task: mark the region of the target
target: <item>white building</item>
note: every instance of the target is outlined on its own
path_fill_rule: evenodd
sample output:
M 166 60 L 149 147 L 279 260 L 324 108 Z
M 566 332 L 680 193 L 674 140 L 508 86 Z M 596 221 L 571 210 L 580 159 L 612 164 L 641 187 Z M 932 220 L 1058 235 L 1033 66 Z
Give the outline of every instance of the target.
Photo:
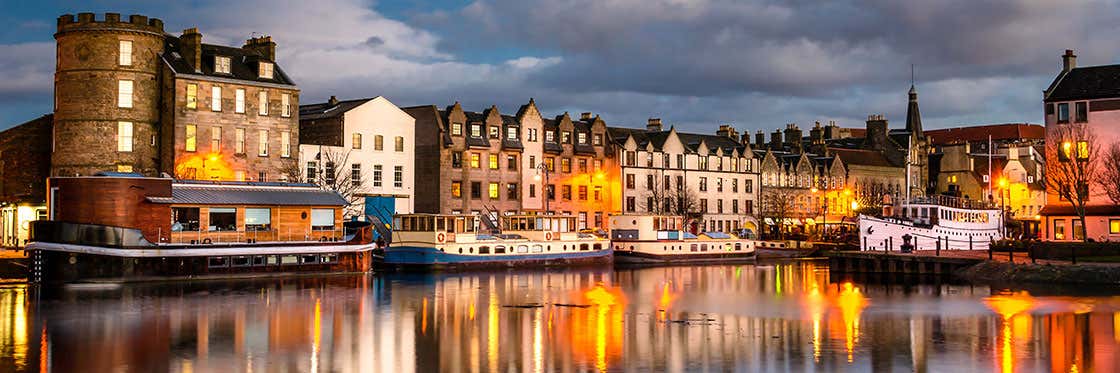
M 303 180 L 334 185 L 345 182 L 357 184 L 354 191 L 355 202 L 347 212 L 349 216 L 375 216 L 390 222 L 392 214 L 414 213 L 415 131 L 415 119 L 384 97 L 379 97 L 340 101 L 333 96 L 326 102 L 300 106 L 300 162 Z
M 722 125 L 716 135 L 679 133 L 673 128 L 662 130 L 660 119 L 650 119 L 646 130 L 611 128 L 612 135 L 619 149 L 621 167 L 622 213 L 637 213 L 673 214 L 680 211 L 681 194 L 688 195 L 686 210 L 700 217 L 688 220 L 688 230 L 695 232 L 715 231 L 730 232 L 746 229 L 758 233 L 759 160 L 755 157 L 748 144 L 742 141 L 735 130 L 727 125 Z

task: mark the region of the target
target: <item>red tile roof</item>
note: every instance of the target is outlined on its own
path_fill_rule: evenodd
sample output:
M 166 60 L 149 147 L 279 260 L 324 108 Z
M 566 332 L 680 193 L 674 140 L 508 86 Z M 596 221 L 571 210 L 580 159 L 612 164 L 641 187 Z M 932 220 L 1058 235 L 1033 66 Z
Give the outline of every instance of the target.
M 938 145 L 959 142 L 987 141 L 989 134 L 993 141 L 1026 139 L 1039 140 L 1043 139 L 1045 135 L 1045 128 L 1039 124 L 1019 123 L 1000 124 L 973 126 L 923 131 L 924 135 L 930 139 L 931 144 Z

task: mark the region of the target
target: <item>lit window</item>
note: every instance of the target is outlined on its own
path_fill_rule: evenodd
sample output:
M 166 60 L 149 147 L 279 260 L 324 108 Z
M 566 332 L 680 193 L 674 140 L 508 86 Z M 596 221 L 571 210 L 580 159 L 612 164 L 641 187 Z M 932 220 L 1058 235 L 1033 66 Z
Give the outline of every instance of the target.
M 214 71 L 217 73 L 230 74 L 230 58 L 223 56 L 215 56 L 215 66 Z
M 123 165 L 117 165 L 117 172 L 126 173 L 130 173 L 134 171 L 133 166 L 131 165 L 125 165 L 121 164 Z
M 282 111 L 281 116 L 284 117 L 290 117 L 291 113 L 290 99 L 290 95 L 286 93 L 281 95 L 281 107 Z
M 1112 234 L 1120 234 L 1120 219 L 1110 219 L 1109 222 L 1109 233 Z
M 553 131 L 546 131 L 545 136 L 545 141 L 548 142 L 555 142 L 555 138 L 554 137 L 555 135 Z
M 500 128 L 497 126 L 490 126 L 489 129 L 489 137 L 493 139 L 497 139 L 500 138 Z
M 362 147 L 362 134 L 358 133 L 353 133 L 352 136 L 352 149 L 361 149 Z
M 395 140 L 395 151 L 398 152 L 403 152 L 404 150 L 404 138 L 401 136 L 396 136 L 394 140 Z
M 462 135 L 462 124 L 460 123 L 452 123 L 452 125 L 451 129 L 452 135 L 458 136 Z
M 489 162 L 488 161 L 489 167 L 490 169 L 494 170 L 498 169 L 498 156 L 495 154 L 490 154 L 488 158 Z
M 241 128 L 237 128 L 235 131 L 235 154 L 245 154 L 245 129 Z
M 129 122 L 118 122 L 117 141 L 118 139 L 118 151 L 123 152 L 131 152 L 133 149 L 133 123 Z
M 121 40 L 119 43 L 119 65 L 124 66 L 128 66 L 132 65 L 132 41 L 125 40 Z
M 470 167 L 473 168 L 480 168 L 480 154 L 478 153 L 471 153 L 470 163 Z
M 291 144 L 291 135 L 290 131 L 281 132 L 281 157 L 286 158 L 291 156 L 290 152 Z
M 119 80 L 118 83 L 118 107 L 123 108 L 132 108 L 133 102 L 133 81 L 129 80 Z
M 570 144 L 571 142 L 571 132 L 567 131 L 563 131 L 561 134 L 561 143 L 566 144 Z
M 587 138 L 586 133 L 580 132 L 579 134 L 578 132 L 577 139 L 579 144 L 586 144 L 587 142 Z
M 258 156 L 268 156 L 268 130 L 262 130 L 259 132 L 258 147 Z
M 498 199 L 499 197 L 499 184 L 497 183 L 489 183 L 489 185 L 488 194 L 490 199 Z
M 245 113 L 245 89 L 237 89 L 235 92 L 235 113 Z
M 471 136 L 477 138 L 482 136 L 481 127 L 480 125 L 474 124 L 475 125 L 471 125 Z
M 259 78 L 272 79 L 273 77 L 273 64 L 266 62 L 259 62 Z
M 260 115 L 268 115 L 268 100 L 267 91 L 261 90 L 258 94 L 258 104 L 259 108 L 258 113 Z
M 517 133 L 518 135 L 517 128 L 515 127 L 508 127 L 507 130 L 507 139 L 513 141 L 517 140 L 518 138 Z
M 212 127 L 211 132 L 211 147 L 210 151 L 214 153 L 220 152 L 221 144 L 221 139 L 222 131 L 221 127 Z
M 191 109 L 197 109 L 198 97 L 198 84 L 186 84 L 186 108 Z
M 1077 144 L 1077 149 L 1078 159 L 1083 160 L 1087 160 L 1089 157 L 1089 152 L 1090 152 L 1088 143 L 1085 141 L 1078 141 Z
M 185 127 L 185 139 L 184 150 L 188 152 L 192 152 L 196 151 L 197 141 L 196 126 L 192 124 L 187 124 Z
M 453 198 L 461 198 L 462 194 L 461 192 L 462 186 L 460 181 L 452 181 L 451 186 L 451 194 Z
M 212 111 L 221 111 L 221 100 L 222 94 L 221 87 L 217 86 L 213 86 L 211 96 L 211 107 Z

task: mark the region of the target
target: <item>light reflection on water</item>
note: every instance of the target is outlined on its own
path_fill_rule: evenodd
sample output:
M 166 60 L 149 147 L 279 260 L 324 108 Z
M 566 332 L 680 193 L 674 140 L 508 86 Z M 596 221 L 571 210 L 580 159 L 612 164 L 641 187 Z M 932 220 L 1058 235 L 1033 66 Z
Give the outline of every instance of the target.
M 633 270 L 587 269 L 566 271 L 406 274 L 237 282 L 36 289 L 15 284 L 0 289 L 0 371 L 160 371 L 185 372 L 352 371 L 369 372 L 448 371 L 455 372 L 664 370 L 729 371 L 1120 371 L 1120 296 L 1051 296 L 965 285 L 891 285 L 831 280 L 827 268 L 812 261 L 760 266 L 665 267 Z

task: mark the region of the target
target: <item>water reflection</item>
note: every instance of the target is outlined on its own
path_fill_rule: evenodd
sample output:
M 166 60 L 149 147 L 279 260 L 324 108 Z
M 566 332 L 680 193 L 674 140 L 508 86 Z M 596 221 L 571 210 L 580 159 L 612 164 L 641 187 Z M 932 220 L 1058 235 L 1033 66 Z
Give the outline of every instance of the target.
M 786 264 L 575 271 L 474 273 L 433 275 L 403 274 L 253 282 L 76 287 L 45 290 L 12 285 L 0 289 L 0 371 L 169 371 L 173 372 L 346 371 L 440 371 L 463 372 L 656 370 L 765 371 L 1120 371 L 1120 297 L 1049 296 L 964 285 L 904 285 L 832 280 L 826 268 L 810 261 Z

